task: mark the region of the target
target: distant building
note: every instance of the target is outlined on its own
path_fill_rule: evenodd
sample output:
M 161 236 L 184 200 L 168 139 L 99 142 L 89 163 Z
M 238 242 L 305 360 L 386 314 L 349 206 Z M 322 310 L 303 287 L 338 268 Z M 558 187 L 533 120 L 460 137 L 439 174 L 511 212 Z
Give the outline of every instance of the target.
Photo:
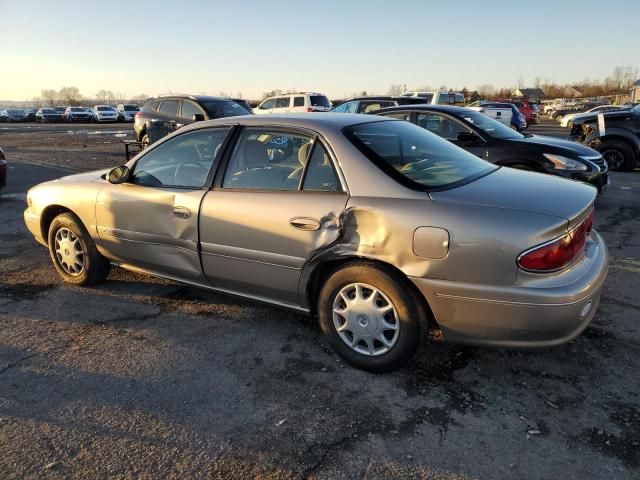
M 640 102 L 640 79 L 639 79 L 634 82 L 634 83 L 631 90 L 631 102 L 636 103 L 636 102 Z
M 569 86 L 564 89 L 564 96 L 568 98 L 575 98 L 584 96 L 584 90 L 577 86 Z
M 539 88 L 518 88 L 512 93 L 512 97 L 521 98 L 537 102 L 541 101 L 545 96 L 544 91 Z

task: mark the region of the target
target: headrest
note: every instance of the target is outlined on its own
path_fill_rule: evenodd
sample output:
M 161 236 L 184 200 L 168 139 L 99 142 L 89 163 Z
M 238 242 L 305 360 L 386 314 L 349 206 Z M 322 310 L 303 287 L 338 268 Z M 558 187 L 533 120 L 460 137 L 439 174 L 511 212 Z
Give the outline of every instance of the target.
M 257 140 L 246 140 L 244 148 L 244 167 L 248 169 L 263 167 L 267 164 L 268 158 L 267 159 L 266 145 Z
M 304 144 L 299 148 L 298 153 L 298 160 L 300 164 L 304 167 L 306 165 L 309 153 L 309 149 L 310 149 L 312 144 L 313 143 L 309 142 Z

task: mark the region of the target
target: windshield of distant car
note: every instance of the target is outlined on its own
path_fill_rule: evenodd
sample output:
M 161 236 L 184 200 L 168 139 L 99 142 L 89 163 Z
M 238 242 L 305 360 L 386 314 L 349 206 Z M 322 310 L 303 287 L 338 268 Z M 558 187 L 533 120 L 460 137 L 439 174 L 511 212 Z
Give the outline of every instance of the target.
M 320 107 L 331 107 L 331 104 L 329 100 L 326 96 L 322 95 L 311 95 L 310 98 L 310 102 L 311 106 Z
M 19 115 L 24 114 L 24 110 L 16 109 L 9 109 L 11 110 L 7 110 L 8 114 L 13 115 Z
M 139 107 L 136 105 L 124 105 L 124 110 L 127 111 L 139 111 Z
M 49 114 L 50 113 L 55 113 L 55 110 L 48 108 L 43 108 L 45 109 L 41 109 L 41 113 Z
M 633 108 L 632 107 L 631 112 L 635 115 L 640 115 L 640 103 Z
M 234 101 L 226 101 L 210 101 L 202 102 L 202 105 L 212 119 L 230 117 L 235 116 L 248 115 L 251 113 Z
M 343 130 L 346 137 L 366 156 L 381 169 L 394 178 L 412 188 L 425 189 L 438 189 L 450 187 L 467 182 L 489 173 L 497 168 L 434 134 L 408 122 L 390 120 L 378 122 L 361 124 L 347 127 Z
M 482 113 L 469 109 L 461 113 L 460 117 L 467 122 L 479 128 L 492 137 L 499 139 L 520 139 L 525 137 L 516 131 Z
M 84 108 L 80 107 L 72 107 L 71 106 L 70 111 L 75 112 L 84 112 L 85 110 Z
M 98 106 L 97 109 L 97 111 L 105 111 L 110 112 L 116 110 L 112 107 L 108 106 Z

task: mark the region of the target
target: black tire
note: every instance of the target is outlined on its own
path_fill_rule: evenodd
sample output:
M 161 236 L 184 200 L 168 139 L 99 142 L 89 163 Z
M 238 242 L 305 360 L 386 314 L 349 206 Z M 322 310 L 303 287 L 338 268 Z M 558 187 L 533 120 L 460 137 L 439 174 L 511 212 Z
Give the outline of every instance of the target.
M 83 286 L 90 286 L 105 280 L 109 273 L 110 269 L 110 262 L 98 252 L 94 242 L 77 216 L 71 213 L 64 213 L 55 217 L 50 226 L 48 236 L 48 241 L 50 256 L 55 267 L 58 273 L 65 282 L 76 285 Z M 82 268 L 75 274 L 71 274 L 65 270 L 63 264 L 55 251 L 56 234 L 63 229 L 72 232 L 81 245 L 83 262 Z
M 616 171 L 632 171 L 634 168 L 637 161 L 635 153 L 632 147 L 624 141 L 611 139 L 603 141 L 599 149 L 608 164 L 610 169 Z
M 400 368 L 415 355 L 427 333 L 426 312 L 405 280 L 390 269 L 371 263 L 360 262 L 347 265 L 332 272 L 322 286 L 318 299 L 318 314 L 320 327 L 331 347 L 346 361 L 357 368 L 378 373 L 391 371 Z M 395 342 L 386 352 L 376 355 L 366 355 L 355 350 L 342 339 L 335 326 L 333 316 L 334 302 L 343 288 L 356 283 L 365 284 L 377 289 L 390 300 L 395 310 L 399 327 Z
M 141 139 L 142 148 L 143 150 L 149 147 L 150 143 L 150 140 L 148 134 L 145 132 Z

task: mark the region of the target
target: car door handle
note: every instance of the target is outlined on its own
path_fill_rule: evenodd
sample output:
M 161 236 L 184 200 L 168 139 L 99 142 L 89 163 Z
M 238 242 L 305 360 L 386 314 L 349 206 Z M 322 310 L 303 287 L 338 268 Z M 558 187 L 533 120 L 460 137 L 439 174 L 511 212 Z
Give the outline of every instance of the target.
M 290 226 L 297 229 L 307 231 L 315 231 L 320 229 L 320 222 L 316 219 L 308 217 L 295 217 L 289 220 Z
M 192 216 L 192 212 L 187 208 L 186 207 L 176 206 L 177 207 L 173 207 L 173 212 L 174 216 L 175 216 L 182 219 L 188 219 Z

